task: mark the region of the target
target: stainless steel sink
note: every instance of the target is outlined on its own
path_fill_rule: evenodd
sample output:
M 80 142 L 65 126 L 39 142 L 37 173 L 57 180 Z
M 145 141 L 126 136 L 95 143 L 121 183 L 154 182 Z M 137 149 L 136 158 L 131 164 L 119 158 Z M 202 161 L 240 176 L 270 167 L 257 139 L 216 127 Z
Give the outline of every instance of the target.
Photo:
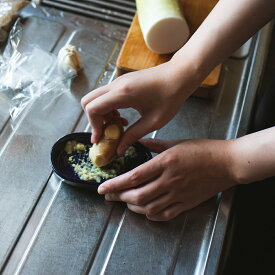
M 128 211 L 124 204 L 106 202 L 96 194 L 70 187 L 58 180 L 52 172 L 50 162 L 50 148 L 57 139 L 70 132 L 89 130 L 88 123 L 79 103 L 81 97 L 96 87 L 106 84 L 115 77 L 115 62 L 127 31 L 127 26 L 133 14 L 134 7 L 131 1 L 52 1 L 45 0 L 40 8 L 35 8 L 30 5 L 20 13 L 24 28 L 24 37 L 27 41 L 55 54 L 65 44 L 69 42 L 80 48 L 85 70 L 73 81 L 71 96 L 64 94 L 55 100 L 44 110 L 43 106 L 52 99 L 50 95 L 40 97 L 20 120 L 12 124 L 7 111 L 0 121 L 0 170 L 2 174 L 0 182 L 0 271 L 5 274 L 135 274 L 214 274 L 218 269 L 226 232 L 230 227 L 230 217 L 234 193 L 233 189 L 220 194 L 169 222 L 163 223 L 151 222 L 144 217 Z M 224 62 L 222 75 L 214 99 L 189 98 L 175 118 L 163 128 L 151 134 L 151 136 L 164 139 L 193 138 L 231 139 L 246 134 L 267 53 L 272 27 L 270 23 L 254 36 L 249 54 L 246 58 L 238 59 L 230 58 Z M 113 12 L 105 15 L 102 11 L 105 2 L 120 6 L 132 11 L 126 13 L 116 7 Z M 121 112 L 132 122 L 139 116 L 135 111 L 128 109 Z M 87 8 L 69 2 L 80 2 L 87 5 L 91 2 L 98 3 Z M 128 15 L 123 17 L 114 12 Z M 4 100 L 0 94 L 0 104 Z

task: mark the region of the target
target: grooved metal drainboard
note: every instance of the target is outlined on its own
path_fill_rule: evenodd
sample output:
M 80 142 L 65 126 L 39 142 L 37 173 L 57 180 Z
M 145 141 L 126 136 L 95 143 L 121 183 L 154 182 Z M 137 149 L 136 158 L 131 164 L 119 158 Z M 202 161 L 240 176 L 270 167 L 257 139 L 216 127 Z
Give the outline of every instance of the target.
M 125 26 L 130 26 L 131 22 L 136 10 L 135 1 L 133 0 L 42 0 L 41 4 L 76 13 L 90 17 L 101 19 L 111 22 L 119 24 Z

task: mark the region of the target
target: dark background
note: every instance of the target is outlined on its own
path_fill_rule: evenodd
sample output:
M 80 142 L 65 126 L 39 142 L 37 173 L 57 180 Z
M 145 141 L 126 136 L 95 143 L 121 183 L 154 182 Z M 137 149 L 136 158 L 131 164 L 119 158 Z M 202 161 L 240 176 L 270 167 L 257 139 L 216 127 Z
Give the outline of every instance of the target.
M 234 228 L 232 236 L 225 245 L 224 257 L 227 258 L 225 266 L 220 273 L 225 275 L 246 274 L 275 274 L 275 177 L 247 185 L 239 186 L 236 191 L 232 223 Z M 258 95 L 253 118 L 251 122 L 250 132 L 254 132 L 274 126 L 275 126 L 275 30 L 273 30 L 272 39 L 264 75 Z

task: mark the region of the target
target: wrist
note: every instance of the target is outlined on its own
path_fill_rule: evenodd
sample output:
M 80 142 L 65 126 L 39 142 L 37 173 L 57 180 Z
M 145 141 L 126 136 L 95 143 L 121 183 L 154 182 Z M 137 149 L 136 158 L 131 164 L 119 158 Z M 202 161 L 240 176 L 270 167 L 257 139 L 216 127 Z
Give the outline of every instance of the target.
M 190 96 L 200 85 L 208 73 L 204 67 L 198 55 L 193 54 L 187 49 L 183 49 L 179 52 L 175 53 L 171 60 L 169 61 L 172 74 L 172 78 L 175 83 L 178 83 L 178 89 L 186 98 Z
M 227 140 L 229 147 L 229 153 L 231 161 L 231 173 L 234 180 L 238 184 L 245 184 L 249 182 L 249 180 L 247 176 L 247 168 L 245 164 L 244 165 L 246 157 L 244 156 L 245 152 L 242 151 L 241 145 L 238 139 Z
M 231 142 L 233 148 L 231 148 L 234 166 L 234 174 L 239 182 L 244 184 L 248 183 L 262 180 L 269 177 L 275 176 L 275 171 L 274 167 L 275 159 L 275 143 L 274 139 L 275 127 L 272 127 L 237 139 Z
M 260 150 L 258 150 L 257 145 L 252 142 L 245 136 L 240 138 L 230 141 L 231 145 L 232 167 L 232 172 L 235 179 L 239 184 L 246 184 L 263 179 L 262 174 L 262 170 L 261 164 L 258 158 L 259 158 Z

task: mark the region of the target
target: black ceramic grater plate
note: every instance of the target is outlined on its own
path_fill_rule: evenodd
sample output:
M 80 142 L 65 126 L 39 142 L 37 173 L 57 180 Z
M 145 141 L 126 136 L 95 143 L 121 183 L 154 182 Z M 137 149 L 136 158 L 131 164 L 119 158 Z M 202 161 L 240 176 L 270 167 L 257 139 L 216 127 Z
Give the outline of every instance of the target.
M 75 133 L 69 134 L 65 136 L 60 139 L 53 145 L 51 153 L 51 160 L 53 169 L 55 173 L 67 183 L 74 186 L 82 188 L 90 189 L 96 191 L 99 185 L 107 179 L 103 179 L 99 182 L 92 180 L 84 180 L 80 179 L 73 169 L 68 160 L 68 155 L 64 149 L 67 142 L 74 140 L 85 145 L 91 145 L 90 141 L 91 133 L 81 132 L 79 133 Z M 129 171 L 152 158 L 152 156 L 149 150 L 139 142 L 137 142 L 132 145 L 136 150 L 137 156 L 133 157 L 125 157 L 125 164 L 120 175 L 128 171 Z M 73 154 L 75 159 L 83 158 L 83 152 L 77 152 Z

